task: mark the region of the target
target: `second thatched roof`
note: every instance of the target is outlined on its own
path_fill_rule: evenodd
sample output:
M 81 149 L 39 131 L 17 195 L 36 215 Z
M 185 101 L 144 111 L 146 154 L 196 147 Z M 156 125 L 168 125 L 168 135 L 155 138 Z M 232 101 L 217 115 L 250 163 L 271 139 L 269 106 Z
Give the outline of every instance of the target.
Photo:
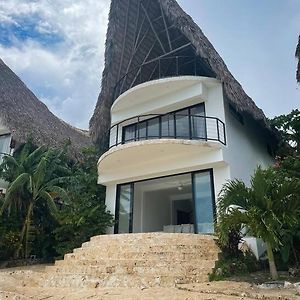
M 0 123 L 9 129 L 12 134 L 13 138 L 18 144 L 26 142 L 30 135 L 36 145 L 46 145 L 58 148 L 63 147 L 67 140 L 71 140 L 71 152 L 76 155 L 79 154 L 82 148 L 90 146 L 91 142 L 87 131 L 80 130 L 66 123 L 50 112 L 46 105 L 39 100 L 26 86 L 16 74 L 0 59 Z

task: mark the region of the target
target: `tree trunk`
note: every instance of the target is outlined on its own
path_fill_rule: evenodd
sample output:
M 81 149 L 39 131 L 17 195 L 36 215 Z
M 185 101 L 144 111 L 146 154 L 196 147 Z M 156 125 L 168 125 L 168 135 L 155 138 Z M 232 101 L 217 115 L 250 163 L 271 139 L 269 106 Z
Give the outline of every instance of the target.
M 23 225 L 22 230 L 20 234 L 20 238 L 19 245 L 15 253 L 14 257 L 17 258 L 18 258 L 21 250 L 25 234 L 26 234 L 28 225 L 30 225 L 30 221 L 32 213 L 33 205 L 33 203 L 31 202 L 28 207 L 28 209 L 25 220 Z M 27 241 L 25 241 L 25 255 L 26 257 L 24 258 L 27 258 Z
M 266 244 L 267 249 L 267 253 L 268 257 L 269 265 L 271 276 L 273 280 L 277 280 L 278 279 L 278 275 L 276 265 L 274 260 L 274 256 L 272 248 L 270 243 L 268 241 Z

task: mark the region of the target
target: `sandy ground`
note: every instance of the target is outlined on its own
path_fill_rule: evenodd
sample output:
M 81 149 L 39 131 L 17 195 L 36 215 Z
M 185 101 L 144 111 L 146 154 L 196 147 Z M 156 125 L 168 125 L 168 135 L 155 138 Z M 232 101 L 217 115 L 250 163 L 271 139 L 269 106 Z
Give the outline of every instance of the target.
M 63 299 L 67 300 L 88 299 L 123 299 L 121 300 L 149 299 L 192 300 L 196 299 L 203 300 L 214 300 L 218 299 L 225 300 L 248 300 L 252 299 L 279 300 L 292 300 L 296 299 L 300 300 L 300 292 L 293 288 L 287 289 L 281 289 L 263 290 L 244 282 L 225 281 L 196 284 L 181 285 L 174 288 L 152 288 L 140 289 L 118 288 L 97 288 L 75 289 L 49 288 L 43 288 L 39 287 L 39 281 L 44 271 L 44 266 L 32 266 L 30 267 L 25 267 L 0 270 L 0 300 L 5 299 L 23 300 L 31 299 L 46 300 Z

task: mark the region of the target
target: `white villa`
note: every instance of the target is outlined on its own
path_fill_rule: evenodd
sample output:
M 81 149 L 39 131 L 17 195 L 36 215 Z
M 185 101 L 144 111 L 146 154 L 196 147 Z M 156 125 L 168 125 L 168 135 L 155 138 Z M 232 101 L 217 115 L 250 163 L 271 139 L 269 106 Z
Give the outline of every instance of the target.
M 157 0 L 145 1 L 112 1 L 107 39 L 106 64 L 103 74 L 102 91 L 91 124 L 91 131 L 94 141 L 98 142 L 106 138 L 105 128 L 109 133 L 109 146 L 100 158 L 98 164 L 98 183 L 106 186 L 106 204 L 108 209 L 115 214 L 116 226 L 109 232 L 120 233 L 177 232 L 213 233 L 217 212 L 217 197 L 227 180 L 237 178 L 249 183 L 253 171 L 259 165 L 266 167 L 274 162 L 273 156 L 276 140 L 268 127 L 264 114 L 245 93 L 240 85 L 231 74 L 221 58 L 196 24 L 186 15 L 175 1 Z

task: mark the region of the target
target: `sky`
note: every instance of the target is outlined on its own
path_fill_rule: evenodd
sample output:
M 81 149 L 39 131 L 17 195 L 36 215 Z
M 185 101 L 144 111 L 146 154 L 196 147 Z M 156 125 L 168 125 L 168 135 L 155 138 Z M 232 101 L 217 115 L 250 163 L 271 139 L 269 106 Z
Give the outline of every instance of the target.
M 110 0 L 0 0 L 0 57 L 50 109 L 56 115 L 75 126 L 87 129 L 101 88 L 101 77 L 104 61 L 104 50 Z M 192 16 L 219 53 L 236 79 L 240 82 L 246 92 L 265 113 L 267 117 L 288 113 L 294 108 L 300 108 L 300 86 L 296 84 L 295 75 L 296 65 L 295 50 L 300 32 L 300 0 L 177 0 L 183 9 Z

